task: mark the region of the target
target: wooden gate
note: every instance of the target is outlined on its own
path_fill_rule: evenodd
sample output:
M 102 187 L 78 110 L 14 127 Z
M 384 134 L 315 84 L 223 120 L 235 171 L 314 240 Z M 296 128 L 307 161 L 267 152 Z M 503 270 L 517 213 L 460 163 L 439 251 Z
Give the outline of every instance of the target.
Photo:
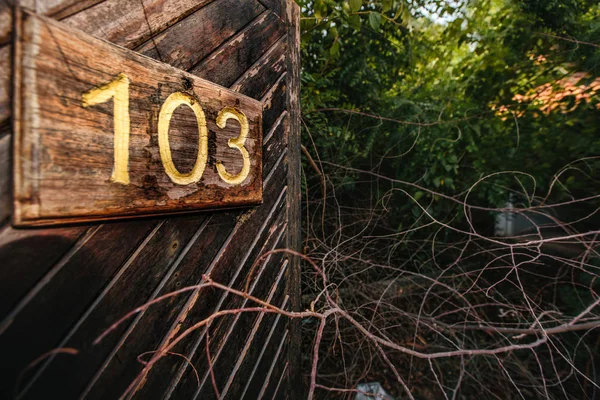
M 262 204 L 238 209 L 67 225 L 38 228 L 16 228 L 13 201 L 13 142 L 14 55 L 13 19 L 18 13 L 6 2 L 0 2 L 0 391 L 3 398 L 117 398 L 122 395 L 140 398 L 299 398 L 301 394 L 297 371 L 300 343 L 298 322 L 274 313 L 226 311 L 257 306 L 250 300 L 214 287 L 197 287 L 168 298 L 132 315 L 95 345 L 94 340 L 112 324 L 137 307 L 173 291 L 212 280 L 288 310 L 299 309 L 299 260 L 282 252 L 261 256 L 277 248 L 298 249 L 300 240 L 299 91 L 299 8 L 290 0 L 22 0 L 19 6 L 101 39 L 111 42 L 262 102 Z M 193 331 L 143 374 L 145 362 L 195 324 L 220 311 L 219 317 Z

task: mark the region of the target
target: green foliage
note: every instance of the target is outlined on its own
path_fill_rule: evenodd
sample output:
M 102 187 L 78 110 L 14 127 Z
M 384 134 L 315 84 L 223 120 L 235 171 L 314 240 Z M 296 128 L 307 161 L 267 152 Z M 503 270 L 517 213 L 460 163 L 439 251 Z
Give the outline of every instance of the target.
M 562 80 L 579 72 L 587 74 L 577 85 L 587 85 L 599 77 L 600 53 L 598 46 L 577 43 L 573 38 L 590 43 L 600 43 L 600 6 L 592 1 L 477 0 L 465 1 L 424 0 L 408 2 L 403 0 L 352 0 L 343 2 L 330 0 L 300 0 L 303 13 L 302 50 L 303 54 L 302 91 L 303 118 L 307 128 L 305 142 L 314 141 L 322 159 L 356 168 L 371 169 L 403 181 L 415 181 L 436 191 L 449 194 L 465 193 L 479 178 L 502 171 L 523 171 L 535 179 L 503 173 L 485 180 L 472 192 L 471 199 L 477 203 L 496 206 L 504 203 L 508 190 L 546 192 L 550 187 L 554 174 L 567 164 L 583 157 L 600 154 L 598 94 L 592 92 L 586 101 L 577 100 L 575 96 L 565 96 L 556 101 L 563 105 L 550 110 L 530 93 L 535 93 L 544 85 L 552 85 L 558 94 Z M 572 171 L 563 175 L 563 183 L 553 192 L 556 200 L 589 190 L 580 172 Z M 447 205 L 437 207 L 435 196 L 419 194 L 421 202 L 432 202 L 431 210 L 439 215 L 448 215 Z M 411 204 L 396 208 L 400 225 Z

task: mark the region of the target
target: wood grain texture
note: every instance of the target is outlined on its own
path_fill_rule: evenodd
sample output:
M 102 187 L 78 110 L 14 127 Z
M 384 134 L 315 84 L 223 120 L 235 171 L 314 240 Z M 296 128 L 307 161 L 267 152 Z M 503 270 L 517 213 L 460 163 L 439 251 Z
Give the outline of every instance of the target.
M 287 200 L 288 210 L 288 235 L 287 248 L 301 252 L 301 206 L 302 202 L 301 183 L 301 140 L 300 77 L 300 8 L 294 1 L 286 0 L 281 0 L 283 14 L 288 27 L 287 80 L 287 109 L 289 114 L 287 135 L 288 153 L 288 196 Z M 286 358 L 289 364 L 286 373 L 289 378 L 284 392 L 292 400 L 304 398 L 302 379 L 301 362 L 301 326 L 299 320 L 290 320 L 289 325 L 289 344 Z M 301 311 L 301 263 L 298 257 L 290 256 L 286 290 L 290 297 L 290 308 L 295 311 Z
M 11 97 L 11 76 L 12 68 L 11 64 L 12 46 L 7 45 L 0 48 L 0 125 L 4 124 L 11 114 L 11 105 L 10 101 Z
M 236 33 L 266 9 L 254 0 L 241 1 L 237 0 L 220 0 L 207 5 L 200 13 L 195 13 L 136 49 L 139 52 L 163 61 L 175 67 L 187 70 L 209 55 L 222 43 Z
M 9 166 L 12 160 L 10 148 L 11 142 L 11 138 L 9 134 L 4 136 L 0 137 L 0 225 L 10 215 L 12 206 L 11 205 L 12 192 L 10 187 L 11 183 L 10 175 L 7 173 L 1 173 L 10 171 Z
M 0 340 L 0 350 L 3 356 L 0 360 L 0 370 L 6 382 L 14 382 L 17 374 L 32 360 L 54 348 L 68 331 L 72 321 L 78 317 L 87 307 L 88 303 L 101 291 L 104 284 L 115 273 L 130 254 L 129 249 L 134 247 L 144 239 L 156 222 L 146 220 L 133 223 L 123 223 L 113 224 L 119 229 L 111 229 L 106 226 L 92 228 L 76 248 L 72 248 L 46 275 L 32 290 L 34 296 L 23 298 L 28 302 L 18 305 L 18 314 L 9 314 L 9 325 L 5 328 Z M 105 264 L 100 261 L 109 257 L 112 262 Z M 27 343 L 27 346 L 17 347 L 13 343 Z M 44 334 L 39 334 L 42 329 Z
M 236 226 L 217 255 L 205 271 L 213 280 L 241 289 L 245 286 L 246 276 L 243 272 L 248 271 L 262 246 L 269 236 L 270 228 L 285 205 L 285 184 L 281 178 L 286 175 L 284 170 L 275 167 L 265 182 L 265 203 L 260 207 L 238 218 Z M 164 397 L 181 398 L 190 398 L 197 388 L 193 374 L 187 363 L 175 358 L 163 360 L 154 366 L 140 392 L 140 397 L 144 399 L 144 394 L 168 392 Z M 200 321 L 216 311 L 223 308 L 227 294 L 217 290 L 201 289 L 189 295 L 176 324 L 172 324 L 171 331 L 164 337 L 162 345 L 171 341 L 177 333 L 183 332 L 196 322 Z M 204 330 L 200 330 L 178 344 L 172 351 L 186 355 L 193 363 L 196 357 L 202 357 L 202 349 L 200 345 L 204 337 Z M 159 379 L 165 376 L 170 377 L 172 381 L 168 389 L 169 381 Z M 205 371 L 206 365 L 198 365 L 201 371 Z
M 117 398 L 136 377 L 142 367 L 136 359 L 139 354 L 159 348 L 163 338 L 168 336 L 172 327 L 177 325 L 180 311 L 185 304 L 187 293 L 156 305 L 144 313 L 137 316 L 124 334 L 117 333 L 107 344 L 112 345 L 109 353 L 103 353 L 104 359 L 91 380 L 88 379 L 86 391 L 90 398 Z M 236 222 L 235 216 L 231 213 L 222 213 L 212 217 L 190 248 L 182 255 L 182 259 L 174 265 L 173 273 L 166 276 L 149 300 L 187 286 L 199 283 L 203 274 L 221 248 L 225 245 Z M 156 379 L 150 379 L 147 383 L 151 389 L 149 397 L 161 392 L 156 390 L 157 386 L 167 386 L 172 376 L 165 375 Z M 169 356 L 164 362 L 171 362 Z
M 287 48 L 287 37 L 283 36 L 251 67 L 231 86 L 231 89 L 239 92 L 256 99 L 261 99 L 272 85 L 284 72 L 286 68 L 286 56 L 285 52 Z
M 243 367 L 252 348 L 257 348 L 274 319 L 275 315 L 271 313 L 248 313 L 239 314 L 239 318 L 229 325 L 229 342 L 225 342 L 225 346 L 218 349 L 220 358 L 213 364 L 216 368 L 222 368 L 219 377 L 220 381 L 217 385 L 220 389 L 221 397 L 226 397 L 228 393 L 239 394 L 239 388 L 233 383 L 238 375 L 247 376 L 247 372 Z M 261 296 L 255 293 L 252 294 L 274 305 L 279 307 L 286 293 L 282 290 L 287 266 L 287 262 L 282 262 L 283 254 L 276 254 L 264 261 L 259 271 L 253 277 L 254 281 L 250 289 L 253 290 L 260 285 L 267 289 L 268 285 L 263 282 L 272 282 L 270 289 Z M 211 384 L 206 382 L 208 377 L 205 372 L 204 384 L 197 391 L 196 397 L 202 398 L 202 392 L 208 392 Z M 285 232 L 281 231 L 275 240 L 279 240 L 271 249 L 279 249 L 285 242 L 279 241 Z M 252 303 L 244 302 L 244 306 L 253 306 Z M 217 353 L 211 353 L 213 360 L 217 357 Z M 238 338 L 244 338 L 243 342 Z
M 53 229 L 43 229 L 35 231 L 29 230 L 16 230 L 9 225 L 0 230 L 0 318 L 4 319 L 17 304 L 48 272 L 53 264 L 57 263 L 68 251 L 82 234 L 86 231 L 86 227 L 77 227 Z M 0 333 L 9 323 L 1 322 L 4 328 L 0 329 Z M 43 257 L 38 257 L 37 252 L 44 253 Z
M 14 286 L 7 309 L 16 324 L 8 329 L 30 329 L 22 339 L 10 332 L 10 344 L 0 334 L 0 348 L 20 348 L 32 341 L 34 351 L 19 354 L 11 349 L 6 364 L 24 365 L 52 346 L 72 346 L 82 350 L 77 357 L 58 355 L 38 365 L 23 379 L 24 398 L 58 397 L 75 398 L 87 392 L 89 398 L 117 398 L 142 366 L 135 359 L 141 353 L 158 349 L 191 324 L 215 311 L 237 306 L 240 299 L 212 290 L 174 297 L 129 320 L 97 346 L 91 346 L 91 341 L 114 320 L 136 305 L 179 288 L 201 282 L 203 273 L 238 288 L 244 288 L 252 262 L 279 237 L 277 248 L 289 244 L 289 187 L 300 183 L 300 175 L 290 178 L 290 135 L 300 132 L 290 119 L 290 74 L 285 73 L 291 62 L 289 35 L 297 22 L 285 22 L 285 9 L 292 1 L 251 0 L 131 0 L 36 0 L 38 13 L 53 6 L 52 15 L 77 28 L 153 57 L 201 74 L 204 66 L 212 81 L 266 103 L 267 120 L 263 122 L 263 178 L 265 203 L 247 211 L 235 210 L 165 218 L 71 227 L 20 230 L 0 225 L 0 294 Z M 264 396 L 285 397 L 292 381 L 288 356 L 292 356 L 293 321 L 275 314 L 265 314 L 261 321 L 258 315 L 215 321 L 211 328 L 211 349 L 219 375 L 217 379 L 226 398 L 257 398 L 264 386 Z M 199 393 L 191 369 L 177 356 L 164 358 L 152 370 L 134 398 L 178 398 L 180 393 L 189 394 L 186 398 L 210 398 L 203 333 L 199 331 L 178 349 L 195 360 L 204 387 Z M 297 287 L 289 284 L 291 260 L 280 254 L 265 264 L 261 274 L 251 274 L 254 293 L 272 298 L 273 303 L 288 307 Z M 193 114 L 181 108 L 170 132 L 176 142 L 191 138 L 188 128 L 193 125 Z M 46 313 L 31 311 L 39 305 L 58 321 L 45 344 L 30 336 L 46 330 Z M 0 70 L 0 101 L 4 81 L 6 105 L 11 92 L 10 68 Z M 183 170 L 176 157 L 196 150 L 173 145 L 175 164 Z M 113 111 L 111 102 L 99 107 L 109 122 Z M 70 303 L 74 309 L 61 315 L 52 311 L 53 304 L 61 310 Z M 211 64 L 208 59 L 224 61 L 223 75 Z M 5 121 L 11 110 L 7 105 L 4 118 L 0 112 L 0 131 L 8 126 Z M 10 66 L 9 46 L 0 60 Z M 2 386 L 12 392 L 12 382 L 3 378 Z M 232 65 L 224 54 L 237 58 L 241 65 Z M 267 16 L 276 27 L 258 23 Z M 136 233 L 141 223 L 149 223 L 145 232 Z M 11 172 L 0 168 L 0 181 Z M 3 269 L 7 258 L 14 271 Z M 4 377 L 12 379 L 17 371 L 11 371 Z M 81 299 L 78 305 L 78 294 L 88 291 Z M 8 314 L 0 309 L 2 320 Z M 264 34 L 276 31 L 273 37 Z
M 49 15 L 55 18 L 61 19 L 70 26 L 79 29 L 94 36 L 128 48 L 140 47 L 148 40 L 152 46 L 152 37 L 169 27 L 176 24 L 214 0 L 132 0 L 128 1 L 118 0 L 35 0 L 34 2 L 38 14 Z M 0 124 L 10 116 L 9 99 L 2 96 L 3 91 L 9 92 L 11 76 L 11 67 L 9 63 L 0 67 Z M 0 44 L 9 42 L 12 33 L 12 15 L 10 7 L 3 2 L 3 6 L 0 10 Z M 4 45 L 0 50 L 0 54 L 9 51 L 10 46 Z
M 221 319 L 218 324 L 211 325 L 209 346 L 215 381 L 222 397 L 229 393 L 229 379 L 235 377 L 237 361 L 244 351 L 253 345 L 257 332 L 266 313 L 244 313 L 233 316 L 228 316 Z M 282 258 L 279 254 L 273 262 L 264 262 L 256 273 L 256 278 L 264 281 L 255 281 L 249 288 L 249 293 L 272 304 L 280 304 L 285 294 L 284 287 L 286 264 L 282 265 Z M 192 399 L 216 398 L 210 378 L 210 371 L 205 371 L 201 376 L 200 386 L 195 390 Z M 266 250 L 273 250 L 279 243 L 281 224 L 277 223 L 272 227 L 276 229 L 272 237 L 265 244 Z M 253 307 L 254 304 L 234 296 L 227 305 L 226 309 Z M 207 357 L 206 352 L 198 352 L 199 357 L 196 361 L 196 365 L 207 365 Z M 286 211 L 282 209 L 282 216 Z M 186 380 L 189 386 L 190 381 Z M 264 250 L 259 254 L 264 254 Z
M 0 47 L 8 44 L 11 38 L 13 21 L 12 20 L 12 11 L 11 7 L 8 2 L 0 2 Z
M 227 389 L 230 394 L 236 393 L 237 398 L 242 398 L 256 375 L 258 380 L 265 377 L 267 372 L 265 368 L 258 368 L 268 348 L 273 346 L 271 340 L 275 341 L 282 336 L 286 322 L 285 318 L 278 314 L 264 314 L 262 320 L 258 321 L 252 342 L 247 341 L 244 348 L 236 361 L 236 369 L 235 374 L 230 375 L 228 382 L 223 388 L 223 392 Z M 282 287 L 278 287 L 280 293 L 276 293 L 271 303 L 284 309 L 288 303 L 288 297 Z M 287 272 L 288 263 L 286 260 L 280 269 Z M 254 398 L 251 394 L 248 398 Z
M 217 78 L 222 86 L 231 86 L 242 73 L 250 68 L 266 50 L 270 48 L 285 32 L 284 28 L 274 13 L 267 11 L 262 14 L 240 32 L 221 46 L 201 63 L 192 68 L 190 72 L 205 79 L 213 81 Z
M 279 243 L 285 227 L 285 207 L 278 206 L 267 227 L 260 233 L 260 237 L 255 248 L 233 284 L 238 290 L 244 290 L 247 286 L 249 294 L 271 302 L 274 296 L 283 280 L 283 276 L 280 272 L 281 258 L 279 254 L 269 260 L 264 260 L 255 267 L 250 276 L 249 269 L 254 258 L 274 249 Z M 214 321 L 209 328 L 209 345 L 213 369 L 218 387 L 223 388 L 234 367 L 234 360 L 239 355 L 252 332 L 252 326 L 260 314 L 254 312 L 225 316 Z M 200 374 L 200 384 L 196 385 L 188 379 L 194 374 L 191 368 L 187 368 L 185 374 L 173 394 L 173 398 L 210 398 L 211 385 L 210 373 L 205 367 Z M 220 306 L 214 310 L 230 310 L 255 306 L 255 304 L 240 297 L 223 293 L 218 293 Z M 204 345 L 190 358 L 194 363 L 198 367 L 207 365 L 206 344 L 206 335 L 204 335 Z
M 15 223 L 24 225 L 111 218 L 136 215 L 256 204 L 261 202 L 261 119 L 262 105 L 256 101 L 181 71 L 96 39 L 60 24 L 25 12 L 19 51 L 22 72 L 20 82 L 16 82 L 19 118 L 15 118 L 15 161 Z M 240 126 L 232 121 L 223 130 L 215 124 L 217 113 L 225 107 L 232 107 L 246 114 L 249 124 L 249 133 L 244 145 L 250 156 L 250 173 L 240 185 L 224 182 L 211 166 L 209 145 L 208 166 L 199 182 L 186 185 L 175 183 L 167 176 L 157 141 L 157 121 L 161 104 L 174 92 L 186 93 L 204 109 L 208 131 L 214 133 L 213 158 L 222 162 L 233 175 L 241 171 L 244 157 L 238 149 L 227 147 L 227 140 L 238 137 Z M 131 132 L 129 149 L 129 185 L 110 181 L 114 162 L 114 134 L 111 130 L 113 101 L 87 108 L 82 106 L 81 93 L 105 83 L 121 73 L 129 77 L 129 108 Z M 172 115 L 169 140 L 176 168 L 183 173 L 190 171 L 198 157 L 198 126 L 193 113 L 182 107 Z
M 257 367 L 257 372 L 251 381 L 249 381 L 243 399 L 253 400 L 256 399 L 272 399 L 272 392 L 277 385 L 280 377 L 279 373 L 284 369 L 287 358 L 287 348 L 289 345 L 289 332 L 287 324 L 281 324 L 277 329 L 276 333 L 272 338 L 263 355 Z M 301 390 L 301 388 L 294 388 L 294 390 Z
M 69 25 L 82 30 L 91 35 L 128 48 L 133 48 L 140 45 L 165 29 L 176 24 L 214 0 L 133 0 L 129 1 L 117 0 L 106 0 L 101 2 L 95 1 L 97 5 L 83 9 L 83 11 L 70 16 L 63 21 Z M 55 0 L 64 4 L 65 0 Z M 69 0 L 74 6 L 78 3 Z
M 271 10 L 277 15 L 281 17 L 283 19 L 285 18 L 285 14 L 282 10 L 282 0 L 260 0 L 263 5 Z M 289 0 L 285 0 L 283 1 L 287 1 Z
M 123 346 L 127 333 L 137 327 L 142 328 L 143 335 L 141 339 L 146 341 L 153 336 L 147 334 L 160 326 L 164 308 L 149 310 L 153 317 L 150 324 L 141 325 L 142 313 L 126 323 L 99 345 L 92 346 L 92 340 L 104 330 L 108 324 L 165 290 L 165 283 L 180 276 L 181 258 L 185 257 L 195 243 L 206 250 L 205 246 L 198 243 L 200 238 L 205 239 L 206 243 L 212 243 L 205 236 L 207 215 L 206 216 L 178 217 L 159 222 L 152 231 L 138 246 L 126 262 L 122 264 L 100 294 L 96 296 L 91 306 L 59 344 L 62 347 L 70 347 L 82 349 L 81 357 L 71 358 L 57 357 L 44 363 L 42 373 L 33 387 L 27 393 L 27 398 L 41 398 L 45 392 L 51 392 L 62 398 L 76 398 L 89 382 L 90 377 L 98 370 L 110 353 Z M 69 385 L 61 384 L 66 373 L 70 376 Z M 140 353 L 146 350 L 142 341 Z M 175 289 L 174 285 L 167 289 Z
M 280 76 L 278 80 L 269 90 L 262 99 L 263 107 L 263 127 L 268 127 L 272 126 L 286 109 L 287 107 L 287 99 L 286 95 L 287 85 L 287 74 Z

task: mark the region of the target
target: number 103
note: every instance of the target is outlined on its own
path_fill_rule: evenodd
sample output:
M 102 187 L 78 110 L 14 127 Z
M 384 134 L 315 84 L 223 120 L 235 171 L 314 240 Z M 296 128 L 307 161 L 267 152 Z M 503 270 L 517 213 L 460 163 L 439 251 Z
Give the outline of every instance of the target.
M 184 92 L 174 92 L 166 99 L 161 108 L 158 121 L 158 142 L 161 161 L 166 173 L 174 184 L 187 185 L 200 181 L 208 159 L 208 133 L 205 114 L 202 108 L 194 97 Z M 130 80 L 125 74 L 121 73 L 108 83 L 83 93 L 82 98 L 84 108 L 113 100 L 114 136 L 114 166 L 111 181 L 126 185 L 130 183 L 129 172 L 129 145 L 130 127 L 129 104 L 129 90 Z M 181 105 L 187 105 L 194 112 L 198 126 L 199 142 L 197 159 L 194 166 L 190 172 L 184 173 L 179 172 L 173 163 L 169 140 L 169 129 L 172 116 L 175 110 Z M 241 154 L 243 161 L 242 170 L 236 174 L 228 173 L 221 161 L 217 161 L 217 172 L 222 180 L 232 185 L 239 185 L 246 179 L 250 171 L 250 156 L 244 145 L 249 131 L 249 126 L 246 114 L 232 107 L 224 107 L 217 116 L 216 123 L 220 129 L 225 128 L 229 119 L 233 119 L 239 122 L 241 128 L 239 136 L 228 141 L 229 147 L 237 149 Z

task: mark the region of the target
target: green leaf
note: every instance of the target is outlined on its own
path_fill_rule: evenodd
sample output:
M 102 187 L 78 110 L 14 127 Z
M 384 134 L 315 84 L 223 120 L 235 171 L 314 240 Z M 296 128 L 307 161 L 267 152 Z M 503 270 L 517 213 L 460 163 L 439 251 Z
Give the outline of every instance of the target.
M 353 15 L 349 17 L 348 22 L 349 26 L 353 28 L 354 30 L 359 31 L 360 31 L 362 22 L 359 15 Z
M 340 53 L 340 45 L 339 40 L 336 40 L 333 44 L 330 49 L 330 55 L 335 58 L 339 57 Z
M 392 9 L 393 1 L 391 0 L 382 0 L 382 12 L 384 12 L 384 13 Z
M 415 194 L 414 199 L 417 201 L 419 201 L 420 197 L 421 199 L 425 193 L 422 191 L 417 191 Z
M 324 6 L 323 0 L 315 0 L 314 6 L 313 8 L 314 12 L 314 16 L 319 19 L 323 16 L 322 12 L 323 4 Z
M 381 14 L 373 11 L 369 13 L 369 22 L 373 30 L 378 30 L 381 23 Z
M 349 0 L 349 4 L 353 12 L 355 12 L 359 11 L 362 5 L 362 0 Z
M 351 9 L 350 5 L 346 2 L 344 2 L 342 8 L 343 13 L 346 15 L 350 14 L 352 10 Z

